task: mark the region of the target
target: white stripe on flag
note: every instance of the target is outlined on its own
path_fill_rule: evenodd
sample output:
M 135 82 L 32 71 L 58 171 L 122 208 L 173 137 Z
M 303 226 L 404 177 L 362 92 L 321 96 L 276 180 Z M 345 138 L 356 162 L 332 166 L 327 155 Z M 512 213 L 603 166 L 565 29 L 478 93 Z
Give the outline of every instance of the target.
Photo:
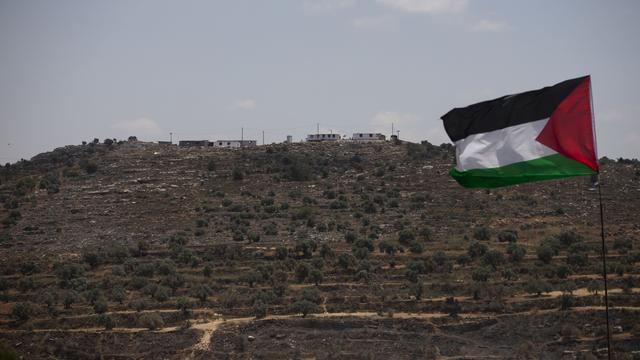
M 482 169 L 495 168 L 525 161 L 532 160 L 557 153 L 553 150 L 535 140 L 546 124 L 549 118 L 509 127 L 485 133 L 471 135 L 466 138 L 456 142 L 456 155 L 457 161 L 456 170 L 465 171 L 475 169 Z

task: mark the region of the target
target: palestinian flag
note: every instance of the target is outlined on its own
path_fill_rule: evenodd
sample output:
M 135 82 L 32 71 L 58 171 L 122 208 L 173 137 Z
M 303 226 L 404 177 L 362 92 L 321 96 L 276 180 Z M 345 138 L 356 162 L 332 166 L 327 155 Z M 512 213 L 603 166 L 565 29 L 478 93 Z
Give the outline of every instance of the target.
M 599 170 L 597 159 L 590 82 L 590 76 L 565 81 L 550 87 L 502 97 L 461 108 L 456 108 L 441 117 L 447 133 L 456 146 L 456 166 L 449 174 L 463 186 L 488 188 L 512 185 L 526 182 L 596 174 Z

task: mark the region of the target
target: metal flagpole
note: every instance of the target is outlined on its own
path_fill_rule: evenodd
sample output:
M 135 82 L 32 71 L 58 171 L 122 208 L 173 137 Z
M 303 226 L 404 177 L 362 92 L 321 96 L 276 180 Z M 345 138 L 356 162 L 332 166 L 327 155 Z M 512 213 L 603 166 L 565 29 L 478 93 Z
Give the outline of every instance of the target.
M 607 347 L 608 359 L 611 360 L 612 356 L 611 346 L 610 323 L 609 311 L 608 292 L 607 276 L 606 253 L 605 237 L 604 226 L 604 214 L 602 197 L 602 193 L 601 189 L 602 187 L 600 179 L 598 177 L 598 189 L 600 209 L 601 234 L 602 252 L 603 275 L 604 281 L 604 293 L 605 307 L 606 317 L 607 339 Z

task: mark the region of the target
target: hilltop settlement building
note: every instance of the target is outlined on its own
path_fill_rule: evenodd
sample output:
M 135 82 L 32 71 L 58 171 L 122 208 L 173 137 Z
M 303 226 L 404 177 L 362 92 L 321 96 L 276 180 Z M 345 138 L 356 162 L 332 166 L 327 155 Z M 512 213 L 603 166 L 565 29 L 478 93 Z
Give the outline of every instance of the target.
M 182 140 L 178 142 L 180 147 L 212 147 L 229 148 L 233 148 L 252 147 L 257 146 L 257 140 L 217 140 L 212 142 L 208 140 Z
M 208 140 L 180 140 L 179 142 L 179 146 L 182 147 L 205 147 L 210 145 L 208 144 L 210 144 Z
M 257 140 L 242 140 L 217 140 L 213 141 L 205 140 L 180 140 L 178 144 L 181 147 L 205 147 L 228 148 L 240 148 L 253 147 L 257 146 Z M 383 142 L 387 140 L 387 138 L 384 134 L 378 133 L 353 133 L 353 136 L 348 140 L 358 142 Z M 306 138 L 306 142 L 336 142 L 342 140 L 342 135 L 335 133 L 318 133 L 314 134 L 308 134 Z M 293 138 L 291 135 L 287 135 L 285 143 L 289 144 L 293 143 Z M 160 141 L 157 143 L 164 145 L 170 145 L 172 142 Z M 397 141 L 397 135 L 391 135 L 391 141 Z
M 311 142 L 316 142 L 333 141 L 337 141 L 341 139 L 340 135 L 331 133 L 332 134 L 323 134 L 317 133 L 319 134 L 311 134 L 307 135 L 306 141 Z
M 353 133 L 352 140 L 357 141 L 384 141 L 386 140 L 386 136 L 380 133 Z
M 257 141 L 255 140 L 216 140 L 213 144 L 214 147 L 231 148 L 252 147 L 257 146 Z

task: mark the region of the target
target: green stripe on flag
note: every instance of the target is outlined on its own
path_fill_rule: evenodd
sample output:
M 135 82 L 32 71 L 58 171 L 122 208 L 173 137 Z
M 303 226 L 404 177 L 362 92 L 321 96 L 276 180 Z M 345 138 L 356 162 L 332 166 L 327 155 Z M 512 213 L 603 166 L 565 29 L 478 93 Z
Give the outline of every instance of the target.
M 577 162 L 559 154 L 552 155 L 528 161 L 516 163 L 501 167 L 486 169 L 475 169 L 461 172 L 455 169 L 451 170 L 450 174 L 460 185 L 470 188 L 493 188 L 535 181 L 548 180 L 567 177 L 578 176 L 589 176 L 597 173 L 582 163 Z

